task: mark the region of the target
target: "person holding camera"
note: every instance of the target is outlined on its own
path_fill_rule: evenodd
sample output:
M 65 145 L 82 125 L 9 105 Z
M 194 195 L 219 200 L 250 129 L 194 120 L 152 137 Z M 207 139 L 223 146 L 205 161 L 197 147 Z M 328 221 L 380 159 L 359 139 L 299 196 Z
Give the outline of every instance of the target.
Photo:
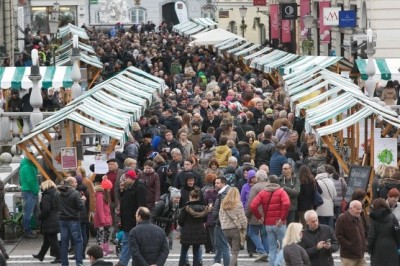
M 310 211 L 305 212 L 304 216 L 307 226 L 303 231 L 303 236 L 299 244 L 305 249 L 310 259 L 312 266 L 325 265 L 330 266 L 334 266 L 334 261 L 332 255 L 335 252 L 339 249 L 339 245 L 333 230 L 330 226 L 319 223 L 317 211 L 313 210 L 308 210 Z

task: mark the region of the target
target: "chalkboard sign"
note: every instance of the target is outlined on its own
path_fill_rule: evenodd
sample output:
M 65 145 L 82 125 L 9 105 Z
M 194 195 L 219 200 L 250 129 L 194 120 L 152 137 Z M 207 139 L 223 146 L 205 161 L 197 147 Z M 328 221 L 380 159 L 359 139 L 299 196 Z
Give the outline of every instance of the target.
M 345 196 L 345 200 L 350 203 L 351 197 L 355 189 L 360 188 L 367 192 L 367 190 L 368 185 L 370 176 L 372 168 L 373 167 L 367 166 L 351 166 L 350 172 L 348 177 L 347 186 L 347 191 Z

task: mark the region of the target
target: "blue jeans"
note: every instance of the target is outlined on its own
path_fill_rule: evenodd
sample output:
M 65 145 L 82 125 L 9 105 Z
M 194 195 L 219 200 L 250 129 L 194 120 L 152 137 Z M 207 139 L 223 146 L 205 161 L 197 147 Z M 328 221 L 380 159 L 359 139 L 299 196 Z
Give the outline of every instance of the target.
M 182 244 L 181 246 L 181 250 L 179 262 L 179 266 L 183 266 L 185 265 L 187 260 L 188 260 L 188 251 L 190 247 L 190 245 Z M 200 257 L 200 245 L 193 245 L 193 264 L 191 265 L 195 266 L 199 265 Z
M 71 239 L 75 249 L 76 265 L 83 265 L 83 253 L 82 255 L 83 247 L 82 234 L 81 232 L 80 221 L 68 221 L 60 220 L 61 240 L 61 255 L 62 265 L 65 266 L 69 265 L 68 258 L 68 251 L 70 239 Z
M 271 266 L 281 266 L 283 264 L 284 260 L 283 249 L 281 249 L 277 255 L 277 257 L 276 257 L 274 265 Z
M 24 202 L 23 211 L 23 229 L 25 234 L 32 234 L 32 232 L 30 226 L 31 221 L 33 214 L 35 206 L 38 200 L 38 195 L 28 191 L 22 191 L 22 197 Z
M 277 241 L 279 242 L 279 246 L 282 247 L 282 241 L 286 231 L 286 225 L 283 225 L 279 226 L 266 226 L 267 236 L 268 234 L 269 250 L 269 259 L 270 257 L 269 265 L 274 265 L 276 257 L 277 257 Z
M 130 253 L 129 242 L 128 243 L 129 237 L 129 232 L 127 232 L 123 231 L 122 246 L 119 262 L 124 265 L 128 265 L 129 261 L 131 258 L 132 254 Z
M 264 234 L 262 229 L 264 225 L 249 225 L 248 231 L 248 235 L 253 242 L 256 248 L 256 252 L 260 254 L 270 253 L 269 252 L 268 237 L 265 231 Z
M 229 246 L 226 240 L 222 230 L 220 226 L 215 226 L 214 231 L 214 244 L 215 250 L 214 263 L 219 263 L 221 262 L 221 258 L 223 258 L 224 266 L 229 266 L 230 260 Z
M 334 228 L 334 217 L 332 216 L 318 216 L 318 219 L 320 224 L 324 224 L 330 226 L 333 230 Z

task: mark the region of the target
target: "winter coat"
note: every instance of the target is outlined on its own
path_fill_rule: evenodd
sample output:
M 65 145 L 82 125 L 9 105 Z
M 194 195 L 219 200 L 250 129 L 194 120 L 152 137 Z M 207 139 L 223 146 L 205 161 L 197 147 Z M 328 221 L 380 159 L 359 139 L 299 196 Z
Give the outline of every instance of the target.
M 40 203 L 40 215 L 39 215 L 41 234 L 55 233 L 60 233 L 59 212 L 59 203 L 60 205 L 57 189 L 52 187 L 42 192 L 42 197 Z
M 181 198 L 180 201 L 179 206 L 182 207 L 188 202 L 189 202 L 189 196 L 191 191 L 195 189 L 200 190 L 200 188 L 195 186 L 191 187 L 190 187 L 186 184 L 184 184 L 182 188 L 180 190 L 181 194 Z M 200 199 L 199 200 L 203 202 L 203 195 L 200 195 Z
M 132 266 L 146 266 L 156 264 L 154 265 L 160 266 L 164 265 L 168 257 L 169 251 L 167 239 L 163 230 L 155 225 L 151 224 L 150 221 L 142 221 L 134 228 L 129 232 L 129 246 L 132 256 Z
M 174 186 L 175 187 L 179 189 L 183 187 L 185 185 L 188 178 L 189 177 L 194 177 L 195 179 L 195 185 L 201 188 L 203 186 L 203 182 L 201 177 L 200 174 L 193 170 L 186 171 L 184 170 L 178 173 L 176 179 Z
M 147 208 L 150 210 L 154 207 L 155 203 L 160 200 L 160 180 L 158 174 L 154 171 L 150 173 L 145 173 L 144 171 L 140 173 L 139 173 L 138 177 L 146 186 L 146 196 Z
M 282 172 L 282 166 L 286 163 L 288 162 L 287 158 L 278 151 L 275 151 L 272 155 L 270 161 L 269 168 L 270 166 L 270 173 L 268 174 L 272 175 L 281 176 Z
M 193 132 L 188 135 L 188 141 L 189 139 L 192 143 L 194 152 L 196 155 L 199 154 L 200 148 L 201 148 L 200 143 L 201 140 L 204 135 L 204 133 L 199 130 L 198 132 Z
M 314 181 L 310 183 L 301 184 L 300 187 L 300 193 L 297 200 L 298 204 L 297 209 L 299 211 L 306 212 L 304 211 L 310 210 L 314 208 L 313 204 L 313 200 L 315 189 L 319 189 L 320 194 L 323 191 L 317 186 L 317 181 Z
M 250 208 L 252 212 L 257 219 L 262 219 L 261 213 L 257 210 L 261 204 L 263 209 L 264 215 L 264 225 L 274 226 L 279 219 L 284 223 L 285 223 L 289 210 L 290 206 L 290 200 L 288 194 L 278 185 L 280 184 L 269 183 L 266 188 L 257 194 L 257 195 L 250 204 Z
M 100 185 L 96 185 L 98 186 L 95 186 L 96 209 L 94 216 L 94 227 L 97 228 L 106 226 L 110 226 L 112 223 L 112 218 L 110 208 L 110 204 L 107 203 L 104 199 L 104 195 L 105 191 Z
M 102 258 L 101 258 L 97 260 L 92 264 L 90 265 L 92 266 L 111 266 L 114 264 L 111 262 L 106 261 Z
M 394 226 L 398 226 L 399 223 L 395 217 L 391 212 L 390 209 L 382 209 L 378 210 L 374 210 L 370 213 L 371 223 L 369 228 L 368 239 L 368 252 L 371 256 L 371 266 L 399 266 L 399 257 L 397 251 L 398 247 L 395 235 L 394 234 Z
M 210 147 L 212 148 L 202 148 L 200 154 L 199 163 L 201 168 L 204 169 L 208 168 L 209 163 L 211 160 L 211 159 L 215 157 L 215 147 Z
M 307 254 L 303 248 L 298 244 L 294 243 L 287 245 L 283 248 L 283 254 L 286 265 L 287 266 L 309 266 L 311 265 L 310 260 Z
M 171 142 L 167 142 L 165 139 L 160 143 L 159 148 L 159 152 L 166 152 L 168 156 L 168 160 L 172 160 L 172 157 L 171 152 L 174 148 L 178 148 L 181 152 L 182 156 L 184 153 L 183 147 L 181 144 L 178 140 L 174 139 L 171 140 Z
M 341 207 L 341 204 L 342 200 L 345 196 L 347 189 L 347 184 L 343 177 L 339 177 L 339 179 L 337 180 L 332 178 L 330 174 L 330 179 L 334 184 L 337 194 L 335 198 L 334 196 L 334 206 L 339 207 Z
M 264 181 L 262 182 L 258 182 L 251 187 L 248 197 L 247 201 L 247 205 L 243 207 L 245 207 L 245 214 L 248 220 L 249 225 L 259 225 L 264 224 L 261 222 L 257 219 L 255 217 L 252 213 L 250 207 L 250 205 L 256 195 L 261 191 L 265 189 L 268 183 L 269 182 Z M 263 218 L 264 216 L 263 209 L 261 205 L 257 208 L 260 213 Z
M 247 229 L 247 219 L 245 216 L 244 209 L 242 203 L 238 203 L 238 204 L 235 209 L 225 210 L 221 208 L 220 207 L 219 216 L 221 224 L 221 229 Z
M 385 102 L 386 105 L 396 105 L 397 101 L 397 96 L 395 88 L 389 87 L 387 87 L 382 91 L 381 100 Z
M 38 171 L 36 167 L 31 160 L 30 161 L 27 157 L 21 160 L 19 172 L 21 189 L 23 191 L 31 192 L 36 195 L 39 193 L 39 185 L 37 175 Z
M 136 159 L 138 158 L 139 149 L 139 145 L 138 142 L 135 142 L 131 141 L 126 143 L 125 142 L 123 152 L 126 156 L 127 158 L 131 158 Z
M 56 195 L 59 197 L 60 204 L 59 213 L 59 219 L 65 221 L 79 221 L 79 213 L 82 208 L 83 208 L 84 204 L 83 200 L 81 200 L 81 197 L 79 192 L 70 186 L 66 185 L 61 185 L 63 186 L 57 187 L 60 193 Z
M 311 261 L 311 265 L 316 266 L 322 265 L 327 266 L 334 266 L 334 261 L 332 255 L 335 251 L 339 250 L 339 245 L 334 233 L 333 229 L 327 225 L 319 224 L 318 228 L 313 231 L 308 228 L 304 228 L 302 238 L 300 244 L 306 251 Z M 318 250 L 317 247 L 318 242 L 323 241 L 327 241 L 329 238 L 331 242 L 331 248 L 328 250 L 323 248 L 323 249 Z
M 217 199 L 218 195 L 218 191 L 212 186 L 208 186 L 210 187 L 203 187 L 202 192 L 203 190 L 203 202 L 206 204 L 210 204 L 214 205 Z M 207 213 L 207 217 L 206 226 L 211 226 L 213 225 L 212 218 L 212 212 Z
M 322 174 L 318 174 L 315 178 L 317 180 L 318 184 L 322 191 L 321 196 L 324 202 L 317 209 L 318 216 L 329 217 L 334 216 L 334 203 L 333 201 L 337 194 L 336 191 L 333 181 L 329 179 L 328 174 L 326 173 L 320 173 Z
M 215 157 L 217 160 L 220 168 L 224 168 L 228 166 L 228 160 L 232 155 L 231 149 L 226 145 L 220 145 L 222 146 L 217 146 L 215 152 Z
M 354 217 L 347 211 L 339 216 L 336 222 L 335 234 L 340 246 L 340 257 L 351 259 L 359 259 L 364 257 L 364 254 L 367 250 L 367 241 L 365 236 L 364 227 L 363 223 L 359 217 Z
M 178 220 L 178 224 L 182 227 L 181 231 L 180 242 L 183 245 L 201 245 L 206 243 L 207 239 L 207 235 L 206 230 L 203 224 L 210 209 L 200 201 L 191 201 L 186 204 L 182 210 L 179 216 Z
M 176 225 L 179 214 L 179 204 L 175 205 L 171 202 L 170 193 L 166 193 L 161 196 L 159 201 L 155 205 L 151 212 L 151 221 L 156 225 L 163 229 L 164 229 L 166 235 L 168 236 L 171 231 L 172 224 L 176 229 Z
M 293 175 L 292 176 L 289 180 L 283 176 L 281 176 L 279 184 L 287 193 L 290 199 L 290 211 L 297 211 L 298 203 L 298 197 L 300 193 L 300 179 Z
M 379 185 L 379 194 L 381 198 L 387 199 L 387 195 L 390 189 L 395 188 L 399 189 L 400 191 L 400 180 L 396 179 L 388 178 L 382 178 L 378 181 Z
M 89 210 L 91 202 L 91 199 L 88 190 L 87 186 L 82 183 L 79 183 L 76 189 L 81 195 L 83 194 L 86 198 L 83 207 L 80 211 L 80 219 L 81 223 L 85 222 L 89 222 Z
M 275 145 L 272 141 L 264 139 L 258 146 L 257 145 L 255 156 L 255 162 L 257 167 L 260 167 L 260 165 L 265 164 L 269 166 L 269 163 L 271 159 L 272 155 L 275 151 Z
M 121 228 L 124 232 L 128 232 L 136 225 L 136 221 L 135 216 L 137 209 L 142 206 L 146 207 L 146 187 L 140 180 L 136 180 L 132 185 L 125 183 L 124 190 L 120 192 L 121 197 L 120 204 L 120 212 Z
M 255 140 L 250 146 L 250 152 L 251 158 L 254 162 L 255 161 L 256 153 L 257 148 L 260 143 L 258 140 Z
M 234 166 L 230 165 L 223 170 L 223 175 L 226 179 L 227 180 L 227 184 L 231 186 L 236 186 L 237 184 L 236 170 Z
M 287 140 L 289 140 L 291 132 L 291 130 L 286 126 L 282 126 L 276 130 L 275 136 L 278 140 L 279 143 L 285 144 Z
M 218 195 L 213 207 L 212 212 L 212 220 L 214 225 L 221 225 L 219 219 L 219 212 L 221 203 L 223 199 L 224 199 L 230 188 L 230 187 L 231 186 L 227 185 L 218 191 Z
M 183 148 L 184 153 L 181 155 L 183 155 L 183 159 L 189 159 L 192 154 L 196 154 L 195 153 L 192 142 L 189 140 L 188 139 L 186 143 L 184 143 L 180 142 Z
M 247 183 L 243 185 L 241 190 L 240 193 L 241 197 L 241 201 L 243 205 L 243 206 L 247 206 L 249 193 L 250 193 L 251 187 L 249 183 Z
M 92 181 L 88 178 L 87 177 L 83 177 L 82 181 L 82 185 L 83 184 L 86 186 L 88 194 L 89 194 L 89 212 L 94 212 L 96 207 L 95 204 L 95 196 L 94 185 Z

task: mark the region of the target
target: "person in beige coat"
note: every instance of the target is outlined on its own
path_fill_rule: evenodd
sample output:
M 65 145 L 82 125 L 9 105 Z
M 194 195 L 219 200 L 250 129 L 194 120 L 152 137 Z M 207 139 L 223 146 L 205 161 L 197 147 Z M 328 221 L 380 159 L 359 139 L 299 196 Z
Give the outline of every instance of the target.
M 247 219 L 245 216 L 244 209 L 240 199 L 240 194 L 238 188 L 232 187 L 228 192 L 221 204 L 221 207 L 219 213 L 219 217 L 222 229 L 226 239 L 229 244 L 231 248 L 231 256 L 229 266 L 235 266 L 237 262 L 238 254 L 245 239 L 245 234 L 247 227 Z

